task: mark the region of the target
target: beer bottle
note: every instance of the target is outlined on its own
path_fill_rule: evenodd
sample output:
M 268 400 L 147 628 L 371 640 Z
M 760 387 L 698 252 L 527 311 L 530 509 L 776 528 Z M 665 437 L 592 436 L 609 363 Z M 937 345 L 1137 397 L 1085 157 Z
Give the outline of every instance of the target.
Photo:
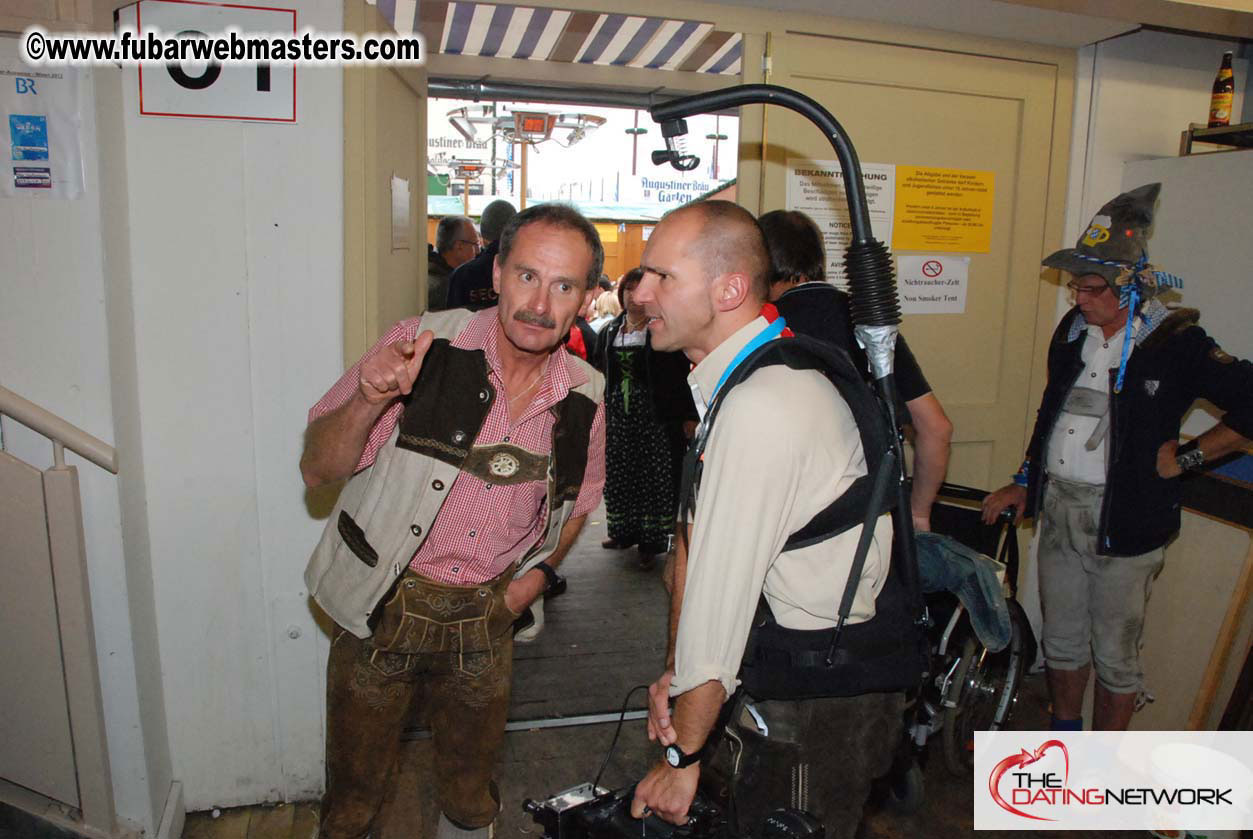
M 1234 92 L 1234 81 L 1232 69 L 1232 59 L 1233 55 L 1231 51 L 1224 53 L 1220 68 L 1213 84 L 1208 124 L 1210 128 L 1229 126 Z

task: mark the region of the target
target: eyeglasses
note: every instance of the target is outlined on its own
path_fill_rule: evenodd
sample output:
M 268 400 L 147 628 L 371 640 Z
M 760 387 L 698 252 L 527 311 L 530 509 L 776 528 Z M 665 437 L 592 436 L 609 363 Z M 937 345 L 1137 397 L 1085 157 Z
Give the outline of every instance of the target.
M 1075 281 L 1067 283 L 1067 287 L 1071 293 L 1078 297 L 1086 294 L 1093 297 L 1098 296 L 1109 288 L 1107 284 L 1097 285 L 1082 285 Z
M 477 253 L 481 248 L 480 244 L 478 240 L 473 240 L 459 239 L 454 241 L 458 243 L 470 244 L 475 251 Z

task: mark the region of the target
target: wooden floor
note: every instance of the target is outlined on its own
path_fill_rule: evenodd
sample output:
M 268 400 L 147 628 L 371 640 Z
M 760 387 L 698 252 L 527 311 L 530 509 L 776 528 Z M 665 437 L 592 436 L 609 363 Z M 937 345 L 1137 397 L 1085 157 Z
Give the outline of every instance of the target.
M 496 839 L 538 839 L 539 829 L 521 807 L 527 798 L 542 798 L 595 777 L 613 737 L 613 724 L 582 727 L 511 732 L 498 774 L 504 808 L 497 822 Z M 925 764 L 926 804 L 913 816 L 899 816 L 875 802 L 869 807 L 860 837 L 864 839 L 950 839 L 954 837 L 1062 839 L 1148 838 L 1144 831 L 1108 832 L 1082 831 L 1017 832 L 973 830 L 973 785 L 970 779 L 959 780 L 948 773 L 937 751 Z M 374 839 L 404 839 L 433 834 L 435 816 L 430 800 L 430 740 L 406 742 L 395 785 L 381 812 Z M 275 808 L 262 806 L 225 811 L 216 821 L 207 814 L 189 814 L 184 836 L 190 839 L 308 839 L 315 835 L 314 805 L 301 804 Z M 627 722 L 601 784 L 615 789 L 636 781 L 657 758 L 657 750 L 647 742 L 643 721 Z M 1032 676 L 1027 683 L 1022 716 L 1042 717 L 1045 712 L 1043 679 Z
M 566 594 L 545 602 L 545 629 L 534 642 L 516 645 L 511 720 L 529 720 L 618 711 L 627 692 L 634 686 L 651 683 L 663 672 L 665 656 L 668 598 L 661 581 L 662 561 L 648 571 L 639 570 L 635 551 L 608 551 L 599 546 L 606 535 L 602 508 L 591 517 L 582 537 L 560 568 L 570 585 Z M 644 708 L 643 690 L 633 697 L 632 708 Z
M 569 580 L 569 593 L 548 602 L 545 628 L 538 641 L 517 647 L 511 720 L 537 720 L 619 710 L 624 696 L 631 686 L 649 682 L 660 673 L 664 657 L 667 599 L 660 580 L 661 566 L 647 572 L 637 569 L 634 552 L 604 551 L 599 545 L 606 535 L 602 510 L 595 514 L 562 570 Z M 497 822 L 496 839 L 538 839 L 539 830 L 521 806 L 527 798 L 540 799 L 595 777 L 614 737 L 613 723 L 582 726 L 510 731 L 498 771 L 503 809 Z M 936 747 L 933 759 L 925 761 L 926 804 L 915 816 L 902 817 L 872 803 L 863 827 L 863 839 L 948 839 L 973 835 L 973 781 L 955 778 L 946 771 Z M 395 781 L 376 822 L 374 839 L 405 839 L 432 835 L 436 814 L 431 803 L 431 741 L 420 737 L 404 743 Z M 242 807 L 218 813 L 189 813 L 183 835 L 189 839 L 306 839 L 316 835 L 317 812 L 315 803 Z M 644 722 L 627 721 L 601 784 L 614 789 L 637 781 L 660 754 L 646 739 Z M 1047 727 L 1047 697 L 1042 677 L 1030 677 L 1022 692 L 1014 728 L 1035 729 Z M 1097 832 L 982 832 L 979 837 L 1037 836 L 1041 839 L 1096 838 Z M 1145 832 L 1098 834 L 1144 838 Z M 643 707 L 643 699 L 636 698 L 631 707 Z
M 201 813 L 188 814 L 183 833 L 184 839 L 314 839 L 318 833 L 318 816 L 316 803 L 309 802 L 294 804 L 262 805 Z

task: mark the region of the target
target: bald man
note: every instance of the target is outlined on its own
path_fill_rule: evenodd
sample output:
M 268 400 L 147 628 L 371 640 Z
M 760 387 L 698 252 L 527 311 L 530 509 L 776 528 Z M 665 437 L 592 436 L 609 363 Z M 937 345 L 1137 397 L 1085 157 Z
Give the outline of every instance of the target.
M 736 690 L 750 627 L 762 596 L 777 625 L 792 630 L 831 630 L 850 572 L 862 525 L 819 543 L 785 550 L 785 542 L 867 471 L 861 440 L 849 406 L 822 372 L 776 364 L 757 368 L 727 392 L 712 426 L 706 414 L 724 378 L 742 359 L 742 350 L 772 340 L 793 340 L 781 329 L 773 306 L 766 305 L 771 267 L 762 233 L 752 215 L 730 202 L 707 201 L 670 213 L 652 233 L 642 258 L 644 277 L 634 295 L 648 314 L 652 345 L 658 350 L 682 350 L 695 365 L 689 377 L 707 439 L 687 548 L 676 559 L 668 669 L 650 688 L 649 737 L 665 746 L 664 757 L 637 786 L 631 813 L 638 818 L 650 812 L 676 824 L 684 822 L 703 766 L 712 754 L 705 744 L 725 702 Z M 824 821 L 831 837 L 853 836 L 873 778 L 889 769 L 893 746 L 899 741 L 903 695 L 899 692 L 800 700 L 757 701 L 742 694 L 736 702 L 750 704 L 786 760 L 761 764 L 756 778 L 739 786 L 768 792 L 774 806 L 786 806 L 791 775 L 800 765 L 809 765 L 805 807 Z M 874 615 L 877 596 L 889 572 L 892 528 L 889 516 L 879 516 L 857 588 L 849 624 L 864 622 Z M 729 716 L 747 740 L 765 735 L 741 706 Z M 756 828 L 757 812 L 742 805 L 738 833 Z

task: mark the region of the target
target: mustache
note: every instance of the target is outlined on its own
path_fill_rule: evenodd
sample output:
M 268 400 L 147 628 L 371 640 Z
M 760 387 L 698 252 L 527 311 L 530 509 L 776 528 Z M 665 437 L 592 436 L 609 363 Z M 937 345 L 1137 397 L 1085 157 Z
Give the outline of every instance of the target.
M 548 317 L 530 312 L 526 310 L 519 310 L 513 316 L 515 320 L 544 328 L 555 328 L 556 324 L 554 320 Z

